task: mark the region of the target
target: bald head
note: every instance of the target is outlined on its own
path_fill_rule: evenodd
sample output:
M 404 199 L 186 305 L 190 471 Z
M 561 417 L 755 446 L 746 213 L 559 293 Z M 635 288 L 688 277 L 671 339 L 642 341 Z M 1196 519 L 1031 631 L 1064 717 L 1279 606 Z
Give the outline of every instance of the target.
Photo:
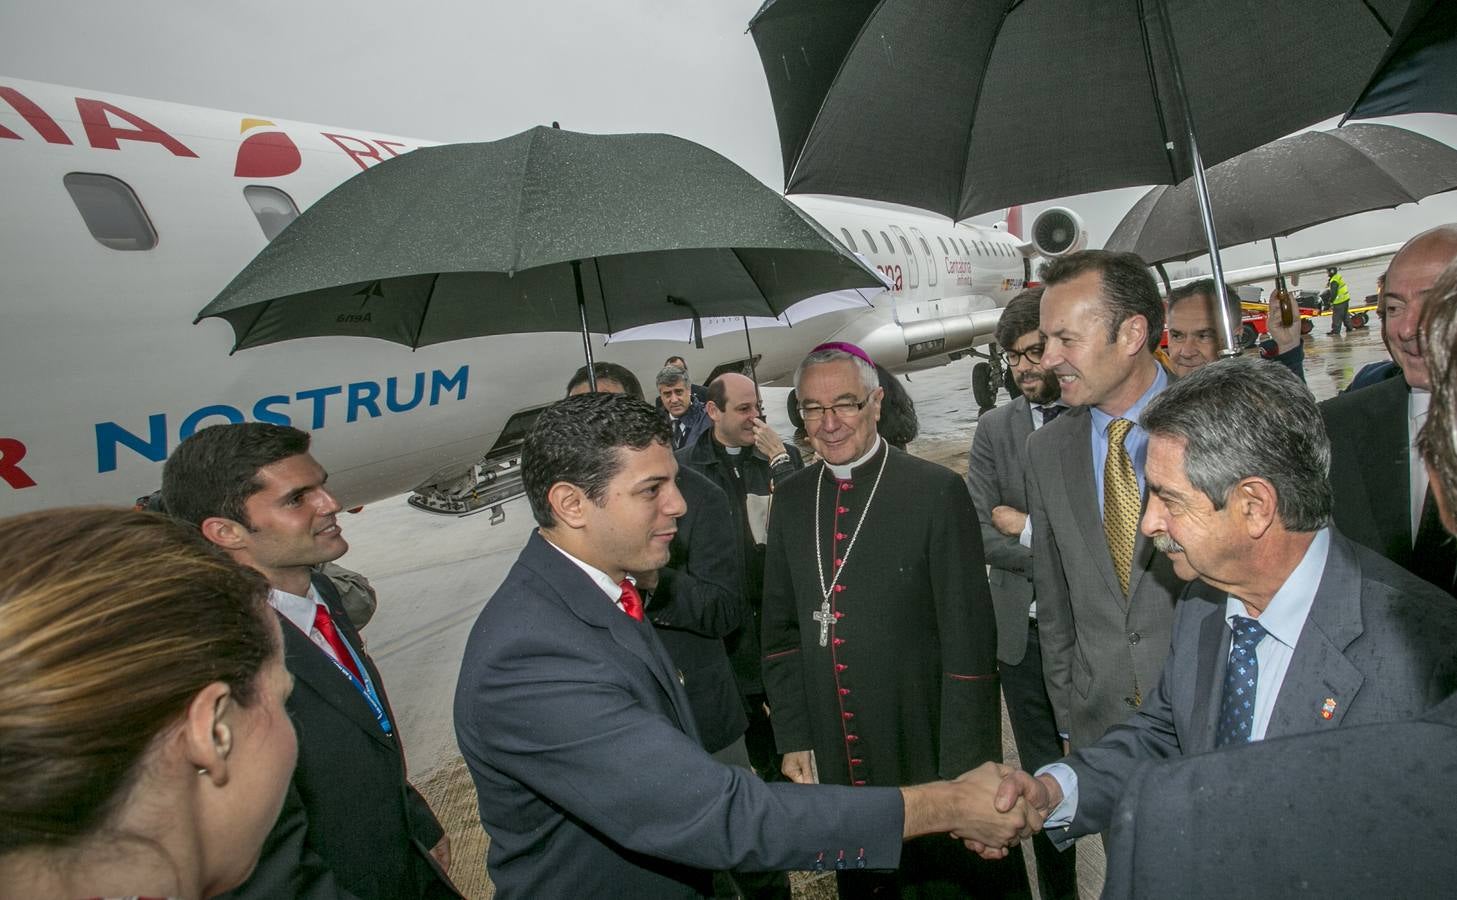
M 1430 390 L 1430 377 L 1422 351 L 1420 328 L 1423 306 L 1434 283 L 1443 269 L 1457 257 L 1457 223 L 1449 223 L 1422 232 L 1406 242 L 1393 258 L 1387 272 L 1384 296 L 1386 311 L 1385 325 L 1393 357 L 1401 368 L 1407 381 L 1414 389 Z
M 714 436 L 718 443 L 726 447 L 749 447 L 754 445 L 754 423 L 763 416 L 754 382 L 750 378 L 738 373 L 726 373 L 714 379 L 708 386 L 708 400 L 706 411 L 714 423 Z

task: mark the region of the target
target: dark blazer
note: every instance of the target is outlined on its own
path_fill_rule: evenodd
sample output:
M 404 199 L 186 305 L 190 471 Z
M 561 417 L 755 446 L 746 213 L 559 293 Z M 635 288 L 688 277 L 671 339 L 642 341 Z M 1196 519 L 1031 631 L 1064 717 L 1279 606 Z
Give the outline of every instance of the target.
M 1104 900 L 1169 897 L 1185 900 L 1265 900 L 1269 898 L 1306 897 L 1322 900 L 1365 900 L 1377 897 L 1425 898 L 1448 895 L 1457 876 L 1457 828 L 1449 809 L 1457 790 L 1457 699 L 1453 697 L 1414 721 L 1364 726 L 1264 741 L 1210 754 L 1143 766 L 1128 780 L 1109 834 Z
M 1344 393 L 1319 404 L 1331 445 L 1332 467 L 1330 480 L 1334 499 L 1332 514 L 1334 525 L 1351 539 L 1372 549 L 1404 568 L 1410 568 L 1413 538 L 1410 519 L 1410 477 L 1407 408 L 1410 389 L 1403 377 L 1393 377 L 1353 392 Z
M 1441 591 L 1332 531 L 1329 553 L 1312 605 L 1275 702 L 1266 737 L 1330 731 L 1342 726 L 1397 721 L 1415 717 L 1457 689 L 1457 609 Z M 1127 722 L 1064 760 L 1078 775 L 1079 808 L 1070 826 L 1050 833 L 1057 844 L 1108 828 L 1122 789 L 1140 763 L 1213 751 L 1231 637 L 1224 619 L 1227 594 L 1195 581 L 1182 598 L 1174 626 L 1173 646 L 1157 690 Z
M 1026 440 L 1034 432 L 1030 403 L 1020 394 L 1011 401 L 984 414 L 978 419 L 972 442 L 966 479 L 979 520 L 985 557 L 989 567 L 988 579 L 997 619 L 997 658 L 1005 664 L 1018 666 L 1026 652 L 1029 610 L 1034 598 L 1031 550 L 1021 544 L 1018 538 L 1002 534 L 992 523 L 992 508 L 1005 505 L 1024 512 L 1029 510 L 1025 477 L 1027 465 Z
M 685 688 L 704 748 L 712 753 L 742 737 L 748 724 L 723 639 L 743 626 L 749 613 L 741 588 L 742 564 L 732 530 L 733 522 L 728 500 L 717 486 L 690 468 L 679 468 L 677 482 L 687 506 L 671 546 L 669 564 L 659 571 L 659 581 L 646 610 Z
M 681 442 L 677 438 L 677 428 L 674 424 L 674 450 L 694 445 L 704 432 L 711 430 L 713 423 L 711 418 L 707 415 L 705 405 L 696 401 L 691 403 L 680 419 L 685 429 Z M 672 422 L 666 410 L 660 408 L 660 413 L 665 421 Z
M 281 898 L 452 898 L 460 896 L 428 853 L 444 833 L 425 801 L 406 780 L 405 762 L 398 734 L 384 734 L 362 695 L 309 638 L 281 616 L 286 666 L 296 682 L 287 704 L 298 737 L 298 762 L 278 821 L 266 839 L 259 865 L 246 883 L 224 896 L 265 900 Z M 312 583 L 329 607 L 338 632 L 358 653 L 393 724 L 398 722 L 390 708 L 381 677 L 362 645 L 327 577 L 315 573 Z
M 746 769 L 717 763 L 700 747 L 685 693 L 653 629 L 624 615 L 574 563 L 535 533 L 471 629 L 456 694 L 455 719 L 457 739 L 476 786 L 483 825 L 490 838 L 487 865 L 499 899 L 560 897 L 685 898 L 711 893 L 709 870 L 785 870 L 837 865 L 895 868 L 899 860 L 904 805 L 898 790 L 764 783 Z

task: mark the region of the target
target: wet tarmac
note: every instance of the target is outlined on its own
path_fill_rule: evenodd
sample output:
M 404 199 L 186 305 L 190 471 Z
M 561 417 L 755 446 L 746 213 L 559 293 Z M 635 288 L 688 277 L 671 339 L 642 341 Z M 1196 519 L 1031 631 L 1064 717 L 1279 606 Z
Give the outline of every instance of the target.
M 452 873 L 468 897 L 490 896 L 483 865 L 485 842 L 477 817 L 473 792 L 454 742 L 450 708 L 466 635 L 482 605 L 500 583 L 534 524 L 523 500 L 510 502 L 505 523 L 492 527 L 485 514 L 457 520 L 411 510 L 401 496 L 375 505 L 342 521 L 352 549 L 341 562 L 368 575 L 380 593 L 380 610 L 363 634 L 383 673 L 408 754 L 413 779 L 431 800 L 456 842 Z M 922 431 L 911 450 L 963 473 L 977 411 L 969 383 L 974 360 L 965 359 L 940 368 L 910 375 L 905 381 L 917 405 Z M 1366 364 L 1387 358 L 1374 317 L 1371 326 L 1342 337 L 1327 337 L 1329 318 L 1318 318 L 1312 334 L 1305 338 L 1307 380 L 1317 400 L 1334 396 Z M 1101 846 L 1079 854 L 1083 896 L 1096 897 L 1101 881 Z M 785 405 L 786 388 L 764 389 L 769 422 L 786 435 L 790 432 Z M 1371 293 L 1383 264 L 1345 271 L 1355 294 Z M 798 897 L 833 897 L 832 882 L 796 877 Z M 1003 725 L 1009 757 L 1014 756 L 1009 729 Z

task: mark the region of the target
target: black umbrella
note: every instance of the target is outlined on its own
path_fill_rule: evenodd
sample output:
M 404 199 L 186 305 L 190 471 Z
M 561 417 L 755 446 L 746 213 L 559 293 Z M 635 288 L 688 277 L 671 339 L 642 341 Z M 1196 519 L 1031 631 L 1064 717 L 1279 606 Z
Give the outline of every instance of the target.
M 880 279 L 812 220 L 733 163 L 703 146 L 665 134 L 590 135 L 539 127 L 500 141 L 421 148 L 361 172 L 315 203 L 274 240 L 197 316 L 225 318 L 235 330 L 235 350 L 301 337 L 343 335 L 380 338 L 413 347 L 490 334 L 581 330 L 589 364 L 588 331 L 607 332 L 681 316 L 684 302 L 707 316 L 777 315 L 800 299 L 835 289 L 881 285 Z
M 1449 0 L 1413 0 L 1395 31 L 1387 51 L 1365 88 L 1341 124 L 1348 120 L 1418 112 L 1457 113 L 1457 4 Z
M 1010 205 L 1123 186 L 1199 181 L 1205 160 L 1217 163 L 1345 110 L 1379 60 L 1407 0 L 1105 0 L 768 0 L 750 23 L 773 98 L 785 163 L 786 190 L 868 197 L 931 209 L 959 219 Z M 1222 279 L 1213 224 L 1203 203 L 1215 276 Z M 1233 347 L 1231 321 L 1222 323 Z
M 1353 124 L 1331 131 L 1306 132 L 1276 141 L 1209 168 L 1207 180 L 1222 248 L 1285 235 L 1320 223 L 1371 210 L 1393 207 L 1457 188 L 1457 149 L 1422 135 L 1397 127 L 1373 124 Z M 1134 204 L 1107 240 L 1105 248 L 1135 252 L 1151 264 L 1188 259 L 1209 252 L 1198 219 L 1198 202 L 1190 180 L 1177 185 L 1154 187 Z

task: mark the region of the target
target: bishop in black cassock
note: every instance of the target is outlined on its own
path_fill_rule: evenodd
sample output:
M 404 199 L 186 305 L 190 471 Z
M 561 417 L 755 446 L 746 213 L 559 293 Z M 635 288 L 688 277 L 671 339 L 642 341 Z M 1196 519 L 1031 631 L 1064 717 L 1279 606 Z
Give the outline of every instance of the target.
M 809 435 L 827 461 L 848 456 L 856 441 L 823 449 L 816 432 L 871 426 L 860 445 L 870 449 L 839 466 L 813 465 L 784 481 L 775 492 L 768 534 L 762 625 L 763 672 L 778 749 L 784 754 L 813 749 L 820 782 L 847 785 L 905 786 L 958 775 L 989 760 L 1001 761 L 999 686 L 995 656 L 996 630 L 977 519 L 965 482 L 949 470 L 891 447 L 873 432 L 876 391 L 840 423 L 840 387 L 831 388 L 820 403 L 829 410 L 812 423 L 811 376 L 830 364 L 806 369 L 799 395 L 810 410 Z M 877 889 L 900 897 L 1029 896 L 1020 852 L 998 862 L 983 862 L 948 837 L 933 837 L 907 843 L 898 874 L 841 872 L 841 897 L 863 896 Z

